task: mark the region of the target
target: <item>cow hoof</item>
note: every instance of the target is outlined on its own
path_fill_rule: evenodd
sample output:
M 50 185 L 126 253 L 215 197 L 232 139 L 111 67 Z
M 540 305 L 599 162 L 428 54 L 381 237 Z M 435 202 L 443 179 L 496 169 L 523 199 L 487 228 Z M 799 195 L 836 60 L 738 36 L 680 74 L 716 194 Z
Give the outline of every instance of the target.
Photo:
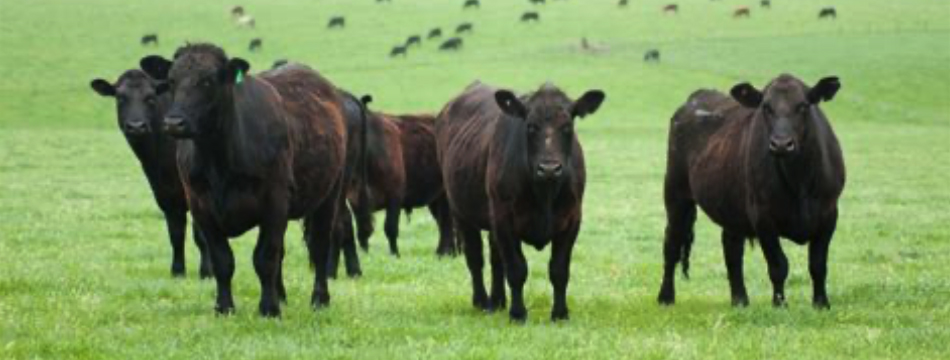
M 356 279 L 361 277 L 362 275 L 362 274 L 361 270 L 358 270 L 354 271 L 349 271 L 347 272 L 347 276 L 352 279 Z
M 569 313 L 567 309 L 564 309 L 560 310 L 553 310 L 551 316 L 552 321 L 555 322 L 561 321 L 565 321 L 569 320 Z
M 820 298 L 815 298 L 813 301 L 813 307 L 817 310 L 830 310 L 830 304 L 827 298 L 826 297 L 822 297 Z
M 171 269 L 171 274 L 173 278 L 184 278 L 186 275 L 186 271 L 184 266 L 177 266 L 173 265 Z
M 749 303 L 749 299 L 746 297 L 733 297 L 732 300 L 732 306 L 736 308 L 743 308 L 748 307 Z
M 663 288 L 660 292 L 658 299 L 658 304 L 665 306 L 669 306 L 674 305 L 675 301 L 675 295 L 673 291 Z
M 213 278 L 213 274 L 210 269 L 201 269 L 199 275 L 200 279 L 204 280 Z
M 491 312 L 492 308 L 491 304 L 489 300 L 486 295 L 481 294 L 473 295 L 472 303 L 475 308 L 479 310 L 487 312 Z
M 493 296 L 490 300 L 490 311 L 496 311 L 504 309 L 507 307 L 507 301 L 505 297 L 501 297 Z
M 785 298 L 784 295 L 780 294 L 775 294 L 772 301 L 773 307 L 778 308 L 783 308 L 787 307 L 787 303 Z
M 525 323 L 527 319 L 527 310 L 523 308 L 517 308 L 513 307 L 509 312 L 509 317 L 511 322 L 521 324 Z
M 235 312 L 235 307 L 232 305 L 220 305 L 220 304 L 215 306 L 215 309 L 216 315 L 221 316 L 229 316 L 234 314 Z
M 328 293 L 313 293 L 311 301 L 311 305 L 315 311 L 329 306 L 330 302 L 330 297 Z
M 280 308 L 278 305 L 274 304 L 265 305 L 264 303 L 261 303 L 259 307 L 259 312 L 262 317 L 279 318 L 281 314 Z

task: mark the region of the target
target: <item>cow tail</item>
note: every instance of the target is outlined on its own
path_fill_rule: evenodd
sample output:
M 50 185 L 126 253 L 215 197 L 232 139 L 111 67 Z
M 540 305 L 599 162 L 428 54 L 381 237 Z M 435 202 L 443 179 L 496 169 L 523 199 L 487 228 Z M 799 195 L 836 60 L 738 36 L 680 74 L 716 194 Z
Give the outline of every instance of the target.
M 691 233 L 686 239 L 682 246 L 681 252 L 682 266 L 682 272 L 685 279 L 689 280 L 690 255 L 694 239 L 694 235 Z
M 369 203 L 368 172 L 368 160 L 369 162 L 368 147 L 368 105 L 372 100 L 371 95 L 364 95 L 359 99 L 360 105 L 360 125 L 359 136 L 360 140 L 358 177 L 360 186 L 358 190 L 358 197 L 359 209 L 352 209 L 365 219 L 369 214 L 371 207 Z

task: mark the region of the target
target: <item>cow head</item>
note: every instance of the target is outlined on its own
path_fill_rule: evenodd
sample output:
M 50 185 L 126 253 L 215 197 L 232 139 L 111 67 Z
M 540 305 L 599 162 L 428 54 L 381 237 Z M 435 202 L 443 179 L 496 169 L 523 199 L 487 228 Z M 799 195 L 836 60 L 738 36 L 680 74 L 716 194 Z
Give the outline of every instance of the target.
M 163 108 L 161 96 L 168 86 L 163 82 L 153 80 L 143 72 L 139 70 L 129 70 L 120 77 L 118 81 L 114 84 L 102 79 L 95 79 L 90 84 L 93 90 L 102 96 L 115 98 L 118 115 L 118 125 L 126 136 L 139 136 L 151 133 L 161 120 Z
M 574 120 L 594 113 L 605 98 L 604 92 L 597 90 L 588 91 L 578 101 L 573 101 L 559 89 L 548 83 L 535 93 L 519 98 L 509 90 L 498 90 L 495 94 L 495 99 L 498 105 L 505 114 L 521 120 L 525 127 L 527 159 L 533 178 L 539 181 L 546 181 L 558 179 L 563 175 L 565 166 L 569 165 L 571 159 L 574 139 Z
M 164 119 L 164 130 L 172 136 L 183 138 L 188 138 L 212 132 L 218 128 L 219 112 L 229 105 L 224 102 L 230 101 L 233 88 L 236 82 L 240 82 L 249 69 L 249 65 L 245 60 L 238 58 L 228 59 L 223 50 L 212 45 L 204 44 L 192 44 L 179 49 L 175 54 L 173 61 L 167 60 L 160 56 L 154 55 L 143 58 L 140 62 L 141 68 L 154 78 L 167 79 L 172 97 L 172 104 Z
M 775 79 L 765 88 L 764 92 L 758 90 L 748 83 L 742 83 L 733 87 L 731 91 L 732 97 L 745 107 L 757 109 L 757 120 L 765 122 L 769 138 L 769 149 L 772 154 L 778 156 L 784 156 L 798 154 L 811 126 L 812 108 L 822 101 L 831 101 L 840 87 L 840 83 L 837 77 L 827 77 L 822 79 L 813 87 L 809 87 L 798 79 L 790 75 L 784 74 Z

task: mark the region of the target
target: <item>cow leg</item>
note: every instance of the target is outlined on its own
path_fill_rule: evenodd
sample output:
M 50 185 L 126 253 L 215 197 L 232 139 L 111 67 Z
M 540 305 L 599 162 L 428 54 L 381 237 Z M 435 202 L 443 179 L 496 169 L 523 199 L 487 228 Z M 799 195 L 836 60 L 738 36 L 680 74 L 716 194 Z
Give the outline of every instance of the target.
M 400 257 L 397 241 L 399 232 L 399 220 L 401 212 L 400 202 L 396 201 L 393 201 L 388 204 L 386 211 L 386 217 L 384 226 L 384 230 L 390 247 L 391 254 L 396 257 Z
M 338 207 L 337 198 L 340 194 L 342 181 L 335 188 L 331 196 L 312 213 L 305 218 L 305 233 L 308 235 L 306 241 L 308 248 L 310 260 L 315 270 L 314 286 L 310 304 L 316 309 L 328 306 L 330 301 L 330 295 L 327 280 L 328 276 L 327 272 L 331 245 L 334 240 L 334 229 Z
M 504 262 L 498 244 L 496 243 L 493 235 L 489 233 L 489 247 L 492 277 L 490 300 L 490 307 L 492 311 L 504 309 L 507 302 L 505 284 L 505 271 Z
M 782 307 L 786 305 L 786 300 L 784 294 L 784 287 L 788 274 L 788 264 L 787 259 L 781 247 L 779 236 L 759 236 L 760 242 L 764 256 L 768 265 L 768 270 L 773 289 L 773 306 L 778 307 Z
M 211 264 L 217 287 L 217 291 L 215 311 L 220 315 L 227 315 L 232 314 L 235 310 L 231 289 L 231 282 L 234 272 L 234 257 L 227 237 L 216 228 L 210 225 L 212 223 L 205 221 L 201 221 L 202 225 L 201 229 L 207 242 L 209 253 L 211 257 Z
M 743 307 L 748 306 L 749 301 L 744 281 L 743 265 L 744 247 L 743 238 L 727 231 L 723 229 L 722 236 L 722 241 L 723 251 L 731 292 L 731 297 L 732 305 L 736 307 Z
M 343 237 L 347 236 L 345 222 L 349 220 L 351 215 L 344 202 L 338 210 L 337 222 L 334 228 L 334 239 L 331 244 L 330 253 L 327 266 L 328 278 L 333 279 L 337 278 L 339 263 L 342 253 L 342 245 L 344 241 Z
M 368 204 L 362 205 L 352 202 L 351 203 L 357 226 L 357 235 L 360 247 L 365 251 L 368 251 L 369 247 L 368 241 L 374 231 L 373 216 L 371 210 L 367 208 L 363 210 L 363 206 L 371 206 Z
M 829 309 L 830 305 L 826 291 L 827 265 L 827 261 L 830 243 L 836 228 L 837 216 L 837 209 L 825 225 L 817 238 L 809 244 L 809 270 L 813 283 L 813 306 L 817 309 Z
M 433 202 L 428 205 L 429 210 L 436 222 L 439 230 L 440 236 L 436 251 L 437 256 L 455 256 L 458 250 L 454 240 L 455 237 L 453 227 L 453 223 L 451 218 L 449 205 L 446 196 L 442 195 Z
M 566 293 L 570 275 L 570 268 L 573 248 L 580 228 L 580 221 L 571 225 L 569 229 L 555 236 L 552 242 L 552 252 L 549 264 L 549 276 L 554 292 L 554 301 L 551 316 L 552 321 L 569 320 L 569 312 L 566 300 Z
M 358 253 L 356 249 L 356 242 L 354 236 L 354 230 L 352 224 L 352 214 L 344 202 L 339 209 L 342 213 L 336 215 L 342 220 L 338 221 L 342 226 L 342 235 L 336 243 L 341 247 L 345 261 L 347 276 L 353 278 L 361 276 L 362 274 Z M 338 250 L 336 260 L 339 261 L 339 252 Z M 335 276 L 335 268 L 334 273 Z
M 688 266 L 688 259 L 683 257 L 684 251 L 693 242 L 693 227 L 696 217 L 696 208 L 695 203 L 688 201 L 666 201 L 667 222 L 664 245 L 664 275 L 658 300 L 661 305 L 671 305 L 675 303 L 675 271 L 677 263 L 684 259 L 684 275 Z
M 509 310 L 510 321 L 522 323 L 527 320 L 527 312 L 523 298 L 523 290 L 524 284 L 527 278 L 528 270 L 527 262 L 523 254 L 520 240 L 512 234 L 507 225 L 495 224 L 493 234 L 501 250 L 501 254 L 504 262 L 505 274 L 511 293 L 511 306 Z
M 483 276 L 482 272 L 484 264 L 483 248 L 481 236 L 479 229 L 465 225 L 460 222 L 456 222 L 459 229 L 459 233 L 462 237 L 465 253 L 466 263 L 471 276 L 473 292 L 472 302 L 475 307 L 482 310 L 489 311 L 491 308 L 484 285 Z
M 277 272 L 277 282 L 276 280 L 277 294 L 278 298 L 281 303 L 286 304 L 287 302 L 287 294 L 286 289 L 283 278 L 282 264 L 285 257 L 285 247 L 281 245 L 280 252 L 280 262 L 278 262 L 282 265 L 278 267 Z
M 197 221 L 192 220 L 192 226 L 193 240 L 198 248 L 200 253 L 200 279 L 206 279 L 211 278 L 213 275 L 207 241 L 204 236 Z
M 185 256 L 185 241 L 187 225 L 187 217 L 185 211 L 178 211 L 173 210 L 164 212 L 168 234 L 172 247 L 173 251 L 171 271 L 173 277 L 184 277 L 186 273 Z
M 278 288 L 277 284 L 282 282 L 280 271 L 282 264 L 282 256 L 284 244 L 284 237 L 288 220 L 285 214 L 279 211 L 273 211 L 260 225 L 258 241 L 254 251 L 254 267 L 259 279 L 261 287 L 261 297 L 259 305 L 260 316 L 271 317 L 280 317 L 280 308 Z

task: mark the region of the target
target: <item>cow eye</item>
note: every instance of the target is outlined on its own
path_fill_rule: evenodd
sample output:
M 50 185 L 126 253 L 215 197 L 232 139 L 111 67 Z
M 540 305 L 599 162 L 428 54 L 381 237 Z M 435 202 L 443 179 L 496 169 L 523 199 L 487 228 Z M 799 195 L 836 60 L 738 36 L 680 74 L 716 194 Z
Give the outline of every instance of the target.
M 124 95 L 120 95 L 116 96 L 117 101 L 120 105 L 124 105 L 128 100 L 128 98 Z
M 763 104 L 763 111 L 766 115 L 772 117 L 770 116 L 774 115 L 774 111 L 770 105 L 769 104 L 765 104 L 764 106 Z
M 149 96 L 144 100 L 150 105 L 154 105 L 156 101 L 156 97 L 154 96 Z
M 804 103 L 802 103 L 796 106 L 796 111 L 799 113 L 805 113 L 808 108 L 808 104 Z
M 566 125 L 561 127 L 561 132 L 566 135 L 571 135 L 573 131 L 572 127 L 570 125 Z

